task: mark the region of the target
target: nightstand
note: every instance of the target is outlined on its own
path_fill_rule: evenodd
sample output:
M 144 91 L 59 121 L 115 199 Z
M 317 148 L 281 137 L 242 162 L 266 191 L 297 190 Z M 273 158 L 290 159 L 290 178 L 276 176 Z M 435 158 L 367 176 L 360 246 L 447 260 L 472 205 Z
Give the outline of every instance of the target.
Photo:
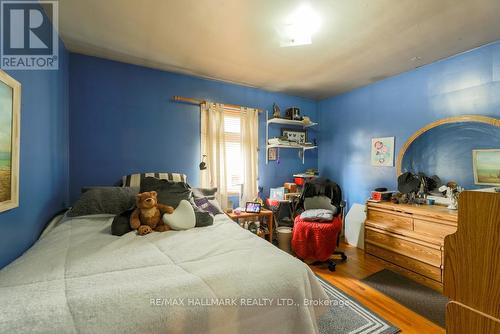
M 248 218 L 255 217 L 262 218 L 266 218 L 268 227 L 269 235 L 269 240 L 272 244 L 273 232 L 273 212 L 270 210 L 265 209 L 261 209 L 260 213 L 252 213 L 242 212 L 239 214 L 235 214 L 234 212 L 228 213 L 226 213 L 230 218 L 236 222 L 238 222 L 238 219 L 243 218 Z

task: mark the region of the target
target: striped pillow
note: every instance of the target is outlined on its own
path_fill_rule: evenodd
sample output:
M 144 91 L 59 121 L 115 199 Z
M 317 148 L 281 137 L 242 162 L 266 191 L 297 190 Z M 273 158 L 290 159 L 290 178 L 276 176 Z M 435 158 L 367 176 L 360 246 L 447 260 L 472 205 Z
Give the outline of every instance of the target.
M 139 173 L 127 175 L 122 177 L 122 187 L 141 187 L 142 180 L 146 177 L 154 177 L 160 179 L 164 179 L 173 182 L 186 182 L 187 178 L 186 174 L 174 173 Z

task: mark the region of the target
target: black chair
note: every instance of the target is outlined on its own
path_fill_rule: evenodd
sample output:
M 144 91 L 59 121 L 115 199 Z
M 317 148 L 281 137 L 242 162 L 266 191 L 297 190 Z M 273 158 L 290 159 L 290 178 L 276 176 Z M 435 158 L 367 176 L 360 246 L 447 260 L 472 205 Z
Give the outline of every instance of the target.
M 303 187 L 303 190 L 299 199 L 298 206 L 299 210 L 316 209 L 328 209 L 334 211 L 334 217 L 338 217 L 340 215 L 342 223 L 341 231 L 343 230 L 345 221 L 345 210 L 346 202 L 342 198 L 342 192 L 340 186 L 334 182 L 327 179 L 319 178 L 306 182 Z M 327 260 L 329 270 L 335 272 L 336 264 L 332 258 Z M 346 261 L 348 256 L 342 251 L 336 251 L 331 255 L 340 255 L 342 261 Z M 340 237 L 341 233 L 339 233 L 337 237 L 336 243 L 337 249 L 340 244 Z

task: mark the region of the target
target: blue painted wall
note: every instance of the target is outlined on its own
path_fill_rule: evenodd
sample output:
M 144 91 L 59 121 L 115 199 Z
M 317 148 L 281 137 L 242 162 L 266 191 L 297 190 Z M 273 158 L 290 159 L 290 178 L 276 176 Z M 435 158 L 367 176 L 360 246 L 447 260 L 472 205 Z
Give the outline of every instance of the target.
M 199 184 L 200 136 L 199 106 L 172 102 L 172 96 L 178 95 L 271 110 L 274 101 L 283 109 L 290 106 L 300 107 L 303 114 L 315 119 L 317 105 L 315 101 L 217 81 L 209 80 L 71 53 L 70 59 L 70 191 L 72 200 L 76 199 L 82 186 L 115 184 L 122 175 L 142 171 L 180 171 L 188 174 L 188 181 L 193 187 Z M 281 150 L 281 163 L 265 165 L 265 115 L 261 114 L 259 131 L 261 148 L 259 160 L 260 183 L 268 194 L 270 186 L 277 186 L 290 179 L 292 173 L 300 172 L 307 168 L 317 168 L 317 152 L 307 151 L 305 166 L 297 155 L 297 151 Z
M 500 117 L 500 42 L 491 44 L 411 71 L 319 102 L 320 136 L 321 145 L 319 149 L 318 165 L 322 174 L 338 181 L 342 186 L 349 204 L 362 203 L 368 198 L 370 190 L 382 186 L 396 190 L 396 172 L 394 167 L 371 167 L 370 162 L 370 141 L 372 137 L 396 136 L 396 155 L 402 145 L 411 134 L 428 123 L 447 117 L 466 114 L 473 114 Z
M 21 71 L 20 70 L 6 72 L 22 84 L 20 156 L 20 200 L 19 207 L 0 214 L 0 268 L 4 267 L 30 247 L 38 238 L 42 230 L 54 214 L 68 205 L 68 148 L 68 54 L 62 43 L 60 43 L 60 69 L 56 71 L 42 70 Z

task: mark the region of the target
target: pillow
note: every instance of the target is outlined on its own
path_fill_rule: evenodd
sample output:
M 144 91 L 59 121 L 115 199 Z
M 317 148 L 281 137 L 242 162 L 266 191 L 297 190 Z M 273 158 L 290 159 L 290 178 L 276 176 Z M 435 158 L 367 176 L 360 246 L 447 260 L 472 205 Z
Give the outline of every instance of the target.
M 195 198 L 194 201 L 197 207 L 206 212 L 208 212 L 212 214 L 212 215 L 216 215 L 222 213 L 223 213 L 217 206 L 212 204 L 206 197 L 202 197 L 204 198 Z
M 140 191 L 141 193 L 143 192 L 156 191 L 158 194 L 158 202 L 162 204 L 168 205 L 176 208 L 182 200 L 186 200 L 190 202 L 192 197 L 191 191 L 187 183 L 179 182 L 171 182 L 167 180 L 151 177 L 147 177 L 142 180 Z
M 192 192 L 195 200 L 198 199 L 207 198 L 209 203 L 217 209 L 218 213 L 223 213 L 223 211 L 220 204 L 217 200 L 215 196 L 217 192 L 217 187 L 213 187 L 215 188 L 192 188 Z
M 332 210 L 320 209 L 311 209 L 304 211 L 301 215 L 301 219 L 305 221 L 332 221 L 333 219 L 333 214 Z
M 199 208 L 195 207 L 194 208 L 196 220 L 196 227 L 204 227 L 208 226 L 213 225 L 213 216 L 208 212 L 201 211 Z
M 164 214 L 162 218 L 163 222 L 167 225 L 174 230 L 185 230 L 193 228 L 196 226 L 196 218 L 194 210 L 190 202 L 186 200 L 181 200 L 179 204 L 172 214 Z
M 110 186 L 85 186 L 81 188 L 81 194 L 82 194 L 90 190 L 97 189 L 106 189 L 115 188 L 122 189 L 122 187 Z M 131 188 L 136 192 L 138 193 L 140 189 L 138 188 L 140 187 L 129 187 Z
M 187 182 L 187 177 L 185 174 L 175 173 L 138 173 L 134 174 L 127 175 L 122 177 L 122 187 L 137 187 L 142 188 L 142 182 L 146 177 L 151 177 L 164 180 L 168 180 L 172 182 Z
M 192 188 L 193 195 L 195 199 L 198 198 L 203 198 L 205 197 L 210 200 L 214 200 L 215 199 L 215 195 L 217 192 L 217 187 L 213 187 L 215 188 Z
M 131 208 L 135 205 L 135 197 L 138 193 L 137 189 L 132 188 L 112 187 L 104 187 L 102 188 L 97 188 L 91 189 L 82 194 L 80 198 L 73 206 L 67 214 L 68 217 L 74 217 L 87 215 L 104 214 L 119 214 Z

